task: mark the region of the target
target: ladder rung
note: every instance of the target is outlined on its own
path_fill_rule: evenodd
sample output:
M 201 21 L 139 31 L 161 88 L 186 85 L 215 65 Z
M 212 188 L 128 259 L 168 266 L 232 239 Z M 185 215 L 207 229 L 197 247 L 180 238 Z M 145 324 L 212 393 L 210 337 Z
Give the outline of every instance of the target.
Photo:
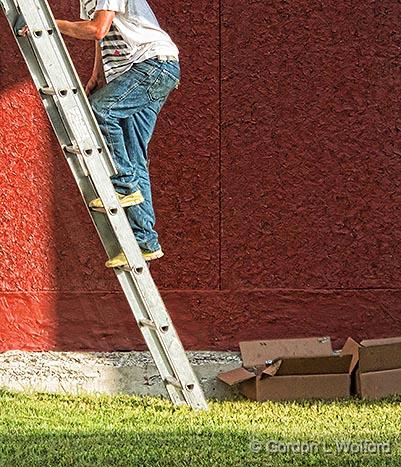
M 73 154 L 77 156 L 83 172 L 86 177 L 90 176 L 89 175 L 89 171 L 88 170 L 85 162 L 80 149 L 76 146 L 63 146 L 64 151 L 70 154 Z M 85 152 L 87 155 L 87 150 Z
M 123 271 L 130 272 L 134 273 L 135 275 L 139 275 L 143 274 L 144 270 L 145 269 L 141 266 L 139 266 L 132 268 L 128 265 L 126 265 L 116 269 L 122 269 Z
M 65 151 L 71 154 L 77 154 L 75 155 L 81 154 L 81 150 L 76 146 L 64 146 Z
M 96 212 L 103 213 L 104 215 L 107 211 L 112 215 L 116 215 L 118 211 L 118 208 L 116 207 L 111 207 L 106 210 L 107 209 L 103 206 L 101 207 L 90 207 L 90 210 Z
M 157 328 L 156 324 L 152 321 L 148 319 L 141 319 L 140 321 L 139 319 L 139 324 L 141 327 L 145 327 L 145 326 L 151 329 L 156 330 Z
M 50 87 L 44 87 L 40 89 L 40 92 L 45 95 L 50 95 L 48 96 L 56 95 L 57 93 L 55 89 Z
M 88 148 L 81 151 L 81 149 L 76 145 L 66 145 L 63 147 L 65 151 L 72 154 L 81 155 L 88 157 L 91 156 L 97 152 L 92 149 L 93 148 Z M 97 151 L 98 155 L 102 153 L 102 149 L 98 147 Z
M 68 92 L 68 89 L 59 89 L 58 91 L 55 89 L 51 87 L 43 87 L 39 90 L 41 94 L 46 95 L 52 96 L 57 95 L 63 97 L 67 96 Z M 75 95 L 77 92 L 77 88 L 72 88 L 71 90 Z
M 175 377 L 171 376 L 167 376 L 166 378 L 165 376 L 164 382 L 167 384 L 169 384 L 177 388 L 182 389 L 182 385 L 180 383 Z

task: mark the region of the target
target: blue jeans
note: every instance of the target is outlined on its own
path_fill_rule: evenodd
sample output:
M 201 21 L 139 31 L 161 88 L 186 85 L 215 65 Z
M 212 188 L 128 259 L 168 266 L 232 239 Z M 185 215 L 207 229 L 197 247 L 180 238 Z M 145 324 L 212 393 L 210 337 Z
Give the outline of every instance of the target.
M 149 59 L 133 65 L 130 69 L 90 96 L 90 103 L 101 130 L 105 138 L 118 173 L 110 178 L 117 192 L 127 194 L 140 190 L 144 198 L 144 202 L 126 209 L 128 219 L 140 248 L 146 252 L 152 252 L 159 249 L 158 234 L 154 229 L 155 217 L 152 201 L 151 185 L 149 173 L 148 146 L 156 124 L 157 116 L 171 91 L 178 85 L 180 77 L 180 67 L 178 61 L 159 61 L 155 59 Z

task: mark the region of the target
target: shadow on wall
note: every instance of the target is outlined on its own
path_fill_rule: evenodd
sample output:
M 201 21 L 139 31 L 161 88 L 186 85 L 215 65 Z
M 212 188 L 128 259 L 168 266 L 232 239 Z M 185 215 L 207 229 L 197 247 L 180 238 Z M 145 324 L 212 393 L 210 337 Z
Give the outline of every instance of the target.
M 0 31 L 1 43 L 8 46 L 1 48 L 0 59 L 0 156 L 1 164 L 0 177 L 1 197 L 0 248 L 1 274 L 0 290 L 2 294 L 1 307 L 1 327 L 0 344 L 3 349 L 18 348 L 30 349 L 51 347 L 55 342 L 55 294 L 45 293 L 57 289 L 56 263 L 53 233 L 55 221 L 54 212 L 54 186 L 53 181 L 56 175 L 54 164 L 55 157 L 55 140 L 48 125 L 35 90 L 4 15 L 0 13 Z

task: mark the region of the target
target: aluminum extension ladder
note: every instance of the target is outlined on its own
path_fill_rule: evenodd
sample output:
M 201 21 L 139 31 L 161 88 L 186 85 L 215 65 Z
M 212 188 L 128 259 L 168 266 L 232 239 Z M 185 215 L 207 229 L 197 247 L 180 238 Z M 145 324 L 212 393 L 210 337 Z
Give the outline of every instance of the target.
M 40 95 L 52 125 L 86 205 L 99 195 L 105 208 L 104 214 L 88 209 L 108 256 L 112 257 L 123 250 L 128 261 L 128 267 L 114 270 L 172 401 L 176 404 L 186 404 L 197 409 L 206 409 L 207 405 L 203 392 L 190 364 L 173 324 L 141 253 L 124 211 L 119 204 L 110 178 L 116 170 L 76 72 L 48 4 L 46 0 L 0 0 L 5 14 Z M 26 37 L 21 37 L 16 28 L 23 19 L 30 30 Z

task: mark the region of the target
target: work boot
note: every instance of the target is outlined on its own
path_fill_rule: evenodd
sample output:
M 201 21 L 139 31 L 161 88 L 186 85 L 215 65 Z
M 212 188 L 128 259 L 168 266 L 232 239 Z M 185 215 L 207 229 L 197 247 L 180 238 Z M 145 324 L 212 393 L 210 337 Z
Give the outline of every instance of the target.
M 126 259 L 125 254 L 121 251 L 118 255 L 113 258 L 109 259 L 104 265 L 108 268 L 112 268 L 123 267 L 128 265 L 128 263 Z M 151 261 L 160 258 L 164 255 L 163 251 L 160 249 L 153 252 L 148 252 L 142 251 L 142 255 L 146 262 L 147 261 Z
M 142 193 L 138 189 L 136 192 L 125 195 L 116 192 L 117 197 L 120 203 L 121 207 L 125 208 L 130 206 L 137 205 L 143 202 L 144 200 Z M 104 211 L 104 207 L 102 202 L 100 198 L 96 198 L 89 203 L 89 207 L 94 210 L 100 211 Z

